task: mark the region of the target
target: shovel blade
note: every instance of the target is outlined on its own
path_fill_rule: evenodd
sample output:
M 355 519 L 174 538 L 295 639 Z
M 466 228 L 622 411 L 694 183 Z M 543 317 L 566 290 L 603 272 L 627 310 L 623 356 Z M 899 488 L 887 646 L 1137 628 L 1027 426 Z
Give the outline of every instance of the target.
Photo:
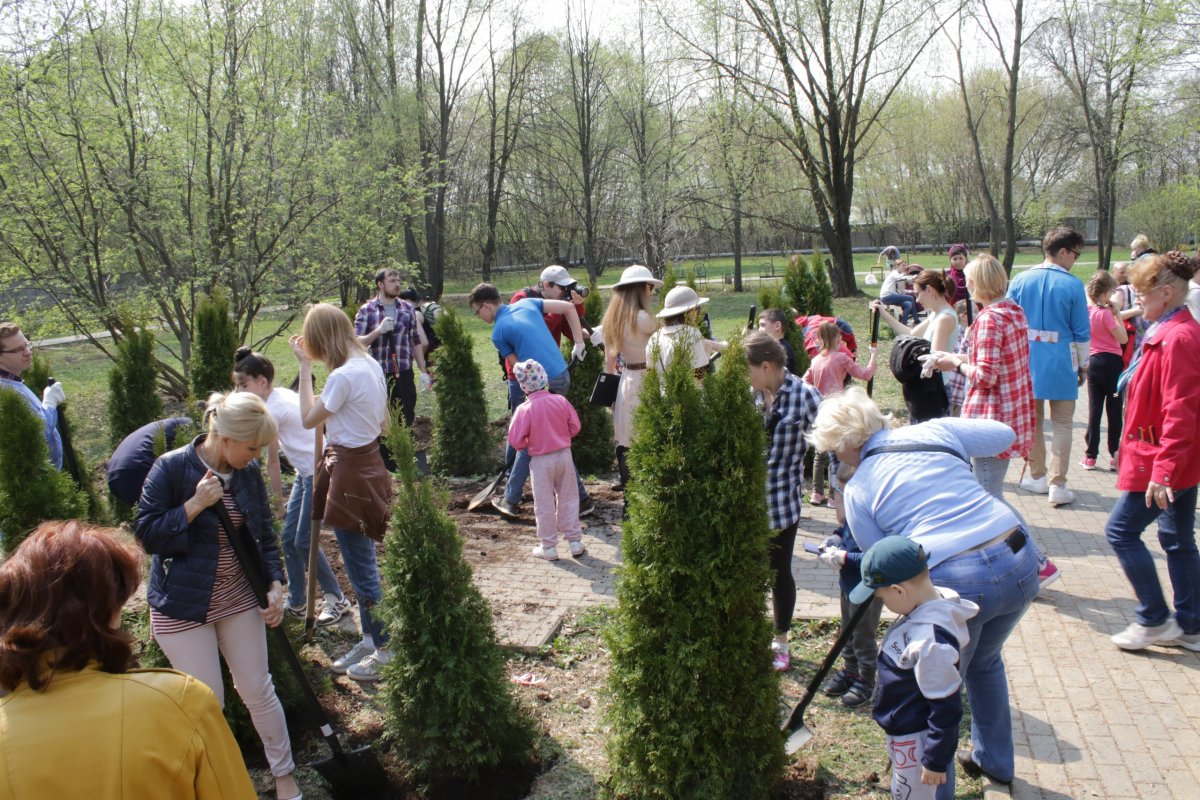
M 788 755 L 793 754 L 802 748 L 812 740 L 814 736 L 813 732 L 804 723 L 797 728 L 789 731 L 785 730 L 786 737 L 785 744 L 785 750 Z
M 329 784 L 331 793 L 335 800 L 369 800 L 391 796 L 387 777 L 379 760 L 368 745 L 352 750 L 339 752 L 326 759 L 314 762 L 311 766 L 316 769 Z
M 473 497 L 468 504 L 467 509 L 469 512 L 473 512 L 487 503 L 498 487 L 501 482 L 507 477 L 507 470 L 503 471 L 482 490 Z

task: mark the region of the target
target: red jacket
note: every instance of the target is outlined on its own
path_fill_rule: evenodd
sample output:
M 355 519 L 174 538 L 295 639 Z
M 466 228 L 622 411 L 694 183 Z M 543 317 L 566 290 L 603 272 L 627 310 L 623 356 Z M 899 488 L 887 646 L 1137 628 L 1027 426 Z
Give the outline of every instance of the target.
M 1200 484 L 1200 447 L 1196 446 L 1200 415 L 1200 327 L 1185 308 L 1164 324 L 1143 344 L 1143 355 L 1128 386 L 1117 486 L 1121 491 L 1144 492 L 1151 481 L 1179 491 Z

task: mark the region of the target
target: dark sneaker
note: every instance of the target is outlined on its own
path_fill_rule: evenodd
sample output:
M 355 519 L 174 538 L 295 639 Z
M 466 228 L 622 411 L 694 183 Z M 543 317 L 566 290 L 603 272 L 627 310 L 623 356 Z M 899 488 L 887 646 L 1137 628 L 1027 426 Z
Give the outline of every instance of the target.
M 972 750 L 961 749 L 956 752 L 956 759 L 960 767 L 965 774 L 973 778 L 979 778 L 984 777 L 995 783 L 1003 785 L 1010 785 L 1013 780 L 1003 781 L 988 773 L 973 760 Z
M 873 692 L 874 687 L 869 685 L 861 680 L 854 680 L 852 685 L 841 697 L 841 701 L 843 705 L 849 708 L 857 708 L 869 702 Z
M 514 504 L 502 497 L 493 500 L 492 505 L 495 510 L 498 511 L 501 517 L 507 520 L 515 520 L 519 519 L 519 508 Z
M 844 669 L 841 669 L 836 672 L 826 683 L 822 690 L 827 696 L 835 697 L 839 697 L 845 694 L 855 682 L 858 677 Z
M 579 509 L 579 517 L 583 517 L 591 515 L 593 513 L 595 508 L 594 503 L 590 497 L 585 497 L 580 500 Z

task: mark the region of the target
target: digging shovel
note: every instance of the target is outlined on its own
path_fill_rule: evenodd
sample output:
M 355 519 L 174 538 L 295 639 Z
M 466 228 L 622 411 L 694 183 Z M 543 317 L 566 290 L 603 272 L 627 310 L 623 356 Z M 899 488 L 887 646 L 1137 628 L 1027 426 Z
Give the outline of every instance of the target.
M 60 437 L 63 453 L 62 470 L 70 475 L 79 488 L 84 489 L 88 487 L 89 477 L 84 474 L 76 458 L 70 427 L 67 420 L 64 407 L 60 405 L 57 411 L 57 418 L 56 427 Z M 47 386 L 53 386 L 56 382 L 56 378 L 48 377 Z
M 317 580 L 320 545 L 319 541 L 322 519 L 313 511 L 310 522 L 310 537 L 307 572 L 308 581 L 307 590 L 304 641 L 311 644 L 316 626 L 316 602 L 318 581 Z M 312 479 L 314 482 L 323 456 L 323 443 L 321 425 L 315 427 L 315 447 Z M 297 480 L 302 479 L 297 474 Z M 311 505 L 315 509 L 315 502 Z
M 320 732 L 332 752 L 331 757 L 311 764 L 329 783 L 332 796 L 337 800 L 365 800 L 384 796 L 388 791 L 388 781 L 382 766 L 369 745 L 348 751 L 343 748 L 332 725 L 307 679 L 302 665 L 282 624 L 269 630 L 275 636 L 289 668 L 294 672 Z M 243 529 L 236 529 L 223 503 L 218 501 L 211 507 L 217 512 L 223 528 L 261 608 L 268 608 L 267 588 L 256 558 L 251 553 Z M 315 570 L 309 577 L 311 581 L 316 582 Z M 318 528 L 313 531 L 312 540 L 316 541 Z
M 848 642 L 874 599 L 859 605 L 849 621 L 843 628 L 837 639 L 809 684 L 803 697 L 792 711 L 783 729 L 785 740 L 785 749 L 788 754 L 793 754 L 809 742 L 815 736 L 803 719 L 804 712 L 811 703 L 820 686 Z
M 877 308 L 872 310 L 870 346 L 875 347 L 878 345 L 880 321 L 880 310 Z M 869 398 L 873 395 L 874 375 L 868 381 L 866 390 Z

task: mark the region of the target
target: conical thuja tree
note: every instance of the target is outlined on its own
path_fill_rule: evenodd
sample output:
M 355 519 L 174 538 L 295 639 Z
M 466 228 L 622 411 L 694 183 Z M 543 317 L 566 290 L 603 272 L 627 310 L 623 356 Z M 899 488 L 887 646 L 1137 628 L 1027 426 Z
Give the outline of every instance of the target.
M 399 467 L 399 486 L 392 505 L 391 530 L 385 540 L 382 569 L 384 596 L 380 611 L 388 629 L 393 656 L 384 669 L 383 701 L 388 735 L 418 782 L 433 788 L 453 780 L 478 782 L 490 768 L 524 763 L 530 758 L 534 727 L 509 694 L 503 655 L 496 643 L 490 607 L 472 581 L 472 573 L 462 554 L 463 543 L 455 523 L 443 509 L 445 500 L 429 480 L 417 480 L 410 433 L 395 419 L 386 441 Z
M 811 309 L 810 313 L 833 317 L 832 288 L 824 259 L 819 251 L 814 251 L 812 255 L 812 264 L 810 272 L 809 299 Z
M 765 503 L 765 446 L 761 420 L 750 398 L 746 360 L 735 342 L 726 353 L 717 372 L 698 385 L 686 360 L 676 357 L 664 376 L 651 370 L 643 388 L 630 458 L 637 480 L 626 489 L 630 513 L 621 541 L 626 561 L 617 586 L 617 608 L 607 636 L 612 658 L 609 757 L 612 765 L 611 793 L 614 798 L 712 798 L 766 798 L 781 774 L 784 756 L 777 716 L 778 684 L 770 662 L 770 628 L 763 605 L 767 588 L 769 531 Z
M 444 307 L 434 328 L 442 343 L 434 355 L 436 380 L 434 384 L 435 403 L 432 466 L 439 474 L 458 476 L 478 475 L 491 469 L 493 443 L 487 430 L 487 408 L 481 374 L 473 354 L 473 342 L 460 319 L 451 307 Z
M 572 456 L 577 469 L 584 474 L 596 474 L 608 471 L 612 465 L 614 451 L 613 424 L 609 409 L 591 404 L 590 397 L 597 377 L 604 369 L 605 356 L 601 349 L 588 345 L 583 361 L 572 368 L 570 385 L 567 396 L 580 418 L 581 428 L 579 433 L 572 441 Z M 603 316 L 603 304 L 597 291 L 593 290 L 585 300 L 585 317 L 592 324 L 596 324 Z M 572 342 L 564 342 L 564 357 L 569 359 Z
M 218 287 L 201 299 L 197 306 L 194 325 L 193 347 L 190 365 L 192 393 L 197 399 L 203 401 L 213 392 L 230 390 L 232 384 L 232 374 L 234 366 L 234 354 L 238 344 L 237 335 L 230 317 L 230 302 L 224 291 Z
M 75 485 L 70 476 L 56 470 L 50 462 L 49 449 L 44 438 L 43 419 L 30 408 L 25 398 L 15 391 L 0 390 L 0 478 L 0 528 L 3 553 L 12 553 L 34 527 L 46 520 L 84 518 L 88 509 L 87 498 Z
M 118 356 L 109 373 L 109 392 L 108 415 L 111 443 L 116 446 L 130 433 L 148 423 L 163 416 L 163 404 L 157 392 L 157 371 L 154 358 L 155 338 L 154 333 L 145 327 L 138 329 L 131 324 L 125 326 L 126 334 L 117 346 Z

